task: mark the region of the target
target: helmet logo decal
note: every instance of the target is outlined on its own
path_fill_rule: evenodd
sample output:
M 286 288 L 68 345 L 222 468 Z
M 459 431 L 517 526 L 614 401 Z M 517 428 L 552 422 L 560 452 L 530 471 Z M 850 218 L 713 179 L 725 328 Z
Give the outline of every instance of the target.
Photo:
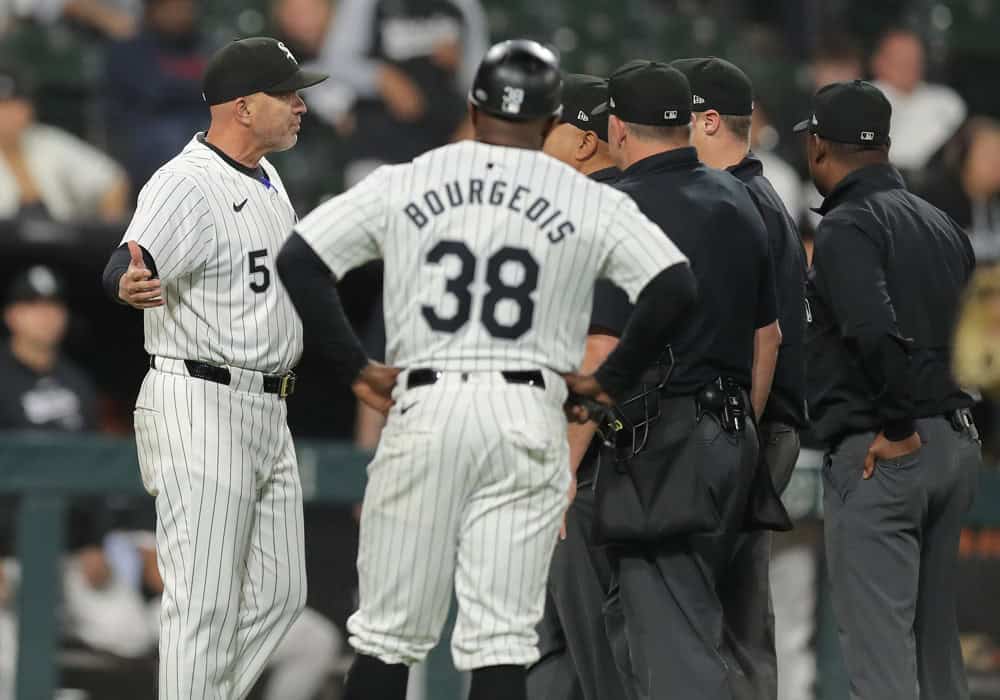
M 519 114 L 523 103 L 525 94 L 524 89 L 511 86 L 504 86 L 504 91 L 501 108 L 504 113 L 511 114 Z

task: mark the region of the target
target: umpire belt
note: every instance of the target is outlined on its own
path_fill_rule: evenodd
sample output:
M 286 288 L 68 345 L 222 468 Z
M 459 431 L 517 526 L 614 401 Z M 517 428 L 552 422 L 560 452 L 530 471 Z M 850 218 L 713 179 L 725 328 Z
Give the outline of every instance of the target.
M 186 375 L 203 380 L 232 387 L 237 390 L 260 393 L 276 394 L 282 399 L 295 393 L 296 375 L 291 371 L 281 374 L 269 374 L 253 370 L 218 366 L 194 360 L 181 360 L 154 356 L 150 356 L 150 367 L 168 373 Z
M 508 384 L 523 384 L 545 389 L 546 385 L 542 372 L 538 370 L 529 370 L 525 371 L 500 371 L 499 373 Z M 408 371 L 406 386 L 408 390 L 418 387 L 436 384 L 442 378 L 444 371 L 431 368 L 419 368 Z M 479 374 L 483 372 L 454 372 L 461 377 L 462 381 L 468 381 L 471 375 Z

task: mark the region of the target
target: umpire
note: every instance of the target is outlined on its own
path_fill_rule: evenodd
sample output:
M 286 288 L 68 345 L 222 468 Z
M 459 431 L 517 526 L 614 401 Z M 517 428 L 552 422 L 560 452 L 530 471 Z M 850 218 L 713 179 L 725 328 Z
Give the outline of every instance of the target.
M 808 294 L 812 316 L 808 335 L 810 411 L 815 433 L 830 448 L 824 464 L 826 549 L 834 608 L 854 700 L 967 699 L 968 695 L 956 623 L 955 572 L 962 517 L 971 504 L 981 458 L 978 437 L 970 415 L 971 398 L 957 387 L 950 374 L 950 344 L 960 296 L 975 264 L 969 239 L 948 216 L 906 190 L 901 176 L 888 162 L 891 107 L 883 94 L 867 81 L 828 84 L 814 96 L 812 116 L 795 127 L 807 133 L 808 168 L 823 200 Z
M 767 232 L 747 189 L 730 174 L 704 167 L 690 143 L 692 97 L 687 79 L 677 70 L 660 63 L 634 60 L 618 69 L 609 79 L 609 146 L 623 173 L 616 186 L 631 195 L 645 214 L 658 224 L 690 259 L 700 295 L 659 368 L 652 368 L 629 400 L 618 404 L 615 447 L 602 452 L 596 491 L 595 537 L 609 545 L 617 588 L 606 603 L 608 631 L 616 661 L 630 698 L 734 698 L 734 687 L 745 687 L 746 679 L 729 647 L 718 589 L 743 526 L 758 457 L 758 443 L 749 398 L 755 329 L 777 324 L 774 284 L 768 253 Z M 601 390 L 590 376 L 569 381 L 575 392 L 593 396 Z M 773 372 L 776 352 L 769 358 Z
M 594 437 L 594 422 L 569 425 L 570 463 L 575 475 L 574 496 L 565 518 L 564 539 L 557 544 L 550 566 L 544 616 L 538 627 L 540 660 L 528 671 L 528 697 L 532 700 L 617 700 L 626 696 L 612 657 L 606 634 L 602 609 L 610 584 L 611 572 L 607 552 L 592 541 L 595 478 L 600 441 Z M 571 74 L 564 77 L 560 123 L 547 136 L 543 151 L 599 182 L 612 183 L 621 175 L 610 156 L 608 144 L 608 80 L 589 75 Z M 617 345 L 630 311 L 627 294 L 604 278 L 595 284 L 593 307 L 581 371 L 593 372 Z
M 774 266 L 781 337 L 780 349 L 769 396 L 764 377 L 758 377 L 759 363 L 755 362 L 752 394 L 755 410 L 759 408 L 761 395 L 769 397 L 760 415 L 759 430 L 761 458 L 779 495 L 786 489 L 799 454 L 799 430 L 806 427 L 805 361 L 804 356 L 806 259 L 798 228 L 764 173 L 761 161 L 749 151 L 754 92 L 749 77 L 736 65 L 715 57 L 680 59 L 670 64 L 685 73 L 691 86 L 695 116 L 692 141 L 702 162 L 711 167 L 727 170 L 747 185 L 767 228 L 771 260 Z M 740 574 L 723 581 L 723 602 L 733 639 L 749 662 L 748 674 L 758 700 L 775 700 L 778 692 L 774 624 L 769 585 L 770 537 L 766 531 L 754 531 L 741 538 L 733 567 Z M 766 347 L 774 339 L 757 330 L 757 347 Z

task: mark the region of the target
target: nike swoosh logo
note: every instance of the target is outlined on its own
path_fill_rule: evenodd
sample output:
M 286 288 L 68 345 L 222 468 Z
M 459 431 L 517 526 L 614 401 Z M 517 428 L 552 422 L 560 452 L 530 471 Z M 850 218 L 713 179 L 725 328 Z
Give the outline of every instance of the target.
M 244 199 L 240 204 L 233 203 L 233 211 L 239 213 L 243 209 L 248 200 L 249 199 Z
M 415 402 L 405 407 L 401 407 L 400 411 L 400 415 L 403 415 L 419 403 L 419 401 L 415 401 Z

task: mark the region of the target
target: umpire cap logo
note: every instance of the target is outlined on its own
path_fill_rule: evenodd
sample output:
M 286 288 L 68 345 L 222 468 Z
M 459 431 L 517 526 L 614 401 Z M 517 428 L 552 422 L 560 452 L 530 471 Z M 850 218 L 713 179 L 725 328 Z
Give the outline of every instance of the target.
M 588 122 L 590 121 L 590 117 L 582 110 L 580 110 L 577 115 L 577 119 L 584 122 Z
M 672 120 L 678 117 L 678 110 L 666 110 L 664 113 L 664 120 Z
M 862 131 L 860 134 L 860 140 L 866 142 L 873 142 L 875 138 L 875 133 L 872 131 Z

